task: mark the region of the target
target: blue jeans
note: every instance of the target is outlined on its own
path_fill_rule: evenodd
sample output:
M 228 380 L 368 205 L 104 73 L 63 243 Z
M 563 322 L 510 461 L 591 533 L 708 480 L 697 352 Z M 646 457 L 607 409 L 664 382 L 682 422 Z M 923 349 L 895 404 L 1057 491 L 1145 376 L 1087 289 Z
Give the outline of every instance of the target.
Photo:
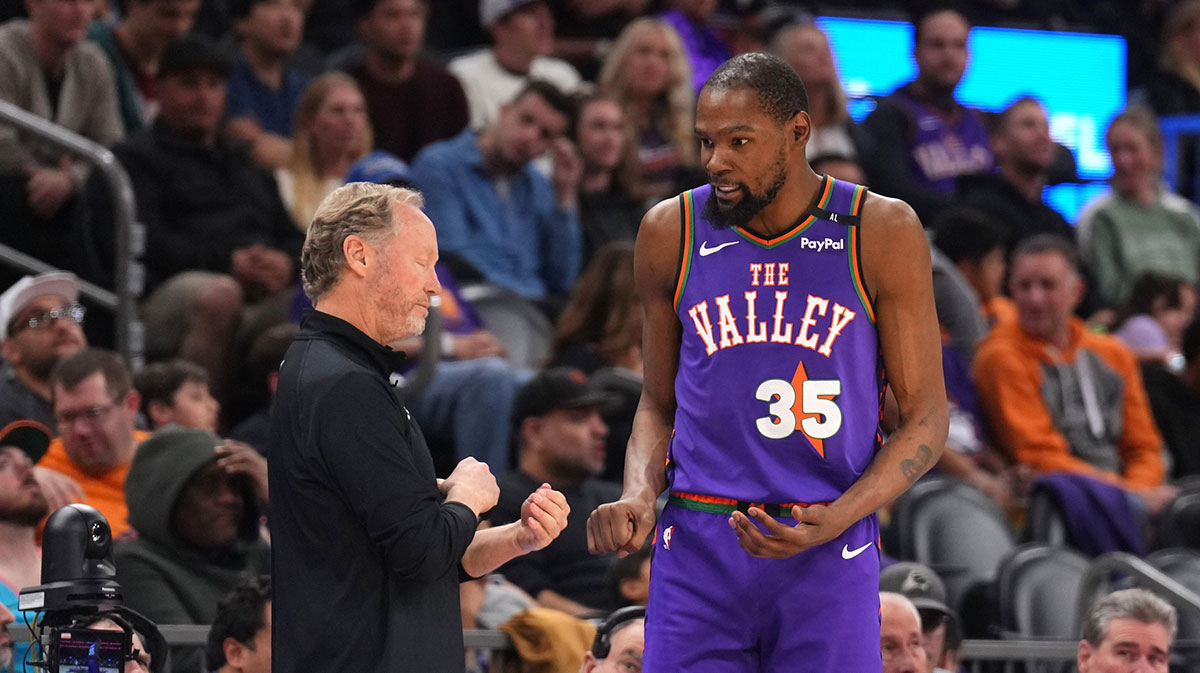
M 433 380 L 408 406 L 413 416 L 435 443 L 439 440 L 452 442 L 457 460 L 470 456 L 488 464 L 493 475 L 502 475 L 510 469 L 511 411 L 517 390 L 533 376 L 530 372 L 514 368 L 500 357 L 491 357 L 469 360 L 439 361 Z

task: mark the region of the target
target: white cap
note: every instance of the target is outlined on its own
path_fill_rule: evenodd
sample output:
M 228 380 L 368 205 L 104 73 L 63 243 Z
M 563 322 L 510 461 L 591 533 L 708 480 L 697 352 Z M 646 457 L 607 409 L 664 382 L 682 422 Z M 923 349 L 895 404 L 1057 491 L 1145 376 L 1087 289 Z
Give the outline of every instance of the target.
M 79 294 L 77 279 L 74 274 L 66 272 L 50 272 L 33 276 L 24 276 L 0 296 L 0 341 L 8 338 L 8 327 L 18 313 L 25 309 L 32 301 L 41 296 L 58 296 L 71 303 L 77 302 Z
M 541 0 L 481 0 L 479 7 L 479 16 L 481 26 L 485 29 L 490 28 L 493 23 L 521 7 Z

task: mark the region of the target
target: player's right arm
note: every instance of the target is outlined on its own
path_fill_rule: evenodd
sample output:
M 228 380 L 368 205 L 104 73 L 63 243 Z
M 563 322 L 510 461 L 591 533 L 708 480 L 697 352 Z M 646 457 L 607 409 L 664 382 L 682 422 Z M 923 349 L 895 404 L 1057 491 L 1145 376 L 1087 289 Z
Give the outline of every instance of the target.
M 681 327 L 674 305 L 680 250 L 680 207 L 678 199 L 671 199 L 654 206 L 643 219 L 635 247 L 635 280 L 644 312 L 643 344 L 644 368 L 643 390 L 635 416 L 626 455 L 623 493 L 619 501 L 599 506 L 588 519 L 589 550 L 593 553 L 618 552 L 623 554 L 638 550 L 655 524 L 655 502 L 666 486 L 665 465 L 675 412 L 674 383 L 678 365 L 681 337 Z

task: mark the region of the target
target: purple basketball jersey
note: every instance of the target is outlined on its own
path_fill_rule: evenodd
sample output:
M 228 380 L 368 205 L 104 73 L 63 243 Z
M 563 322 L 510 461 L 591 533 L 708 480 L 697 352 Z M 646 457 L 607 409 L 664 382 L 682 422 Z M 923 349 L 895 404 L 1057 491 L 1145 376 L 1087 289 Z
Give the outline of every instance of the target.
M 894 94 L 907 110 L 913 122 L 910 160 L 910 174 L 925 185 L 942 193 L 952 193 L 955 189 L 956 178 L 961 175 L 988 172 L 993 168 L 994 160 L 987 132 L 978 111 L 959 105 L 954 120 L 915 99 L 903 88 Z
M 707 185 L 682 194 L 683 252 L 674 303 L 683 328 L 676 386 L 677 411 L 670 451 L 672 492 L 777 504 L 830 502 L 844 492 L 866 469 L 881 441 L 878 429 L 884 382 L 873 309 L 864 284 L 859 257 L 858 216 L 866 190 L 861 186 L 825 178 L 816 204 L 788 231 L 768 240 L 742 228 L 717 228 L 700 216 L 712 189 Z

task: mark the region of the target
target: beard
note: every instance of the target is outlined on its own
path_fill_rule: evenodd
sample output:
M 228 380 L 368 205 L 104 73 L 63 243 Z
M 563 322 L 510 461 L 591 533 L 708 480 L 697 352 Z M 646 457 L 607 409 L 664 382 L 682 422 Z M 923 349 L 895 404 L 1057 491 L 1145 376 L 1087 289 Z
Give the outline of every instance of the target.
M 769 187 L 761 194 L 754 193 L 744 184 L 736 185 L 742 197 L 733 205 L 723 205 L 714 193 L 706 202 L 701 215 L 719 229 L 745 226 L 766 207 L 773 202 L 786 182 L 786 158 L 782 154 L 772 168 L 774 176 Z
M 49 503 L 39 489 L 35 495 L 23 504 L 17 504 L 0 509 L 0 522 L 32 527 L 36 525 L 50 513 Z

